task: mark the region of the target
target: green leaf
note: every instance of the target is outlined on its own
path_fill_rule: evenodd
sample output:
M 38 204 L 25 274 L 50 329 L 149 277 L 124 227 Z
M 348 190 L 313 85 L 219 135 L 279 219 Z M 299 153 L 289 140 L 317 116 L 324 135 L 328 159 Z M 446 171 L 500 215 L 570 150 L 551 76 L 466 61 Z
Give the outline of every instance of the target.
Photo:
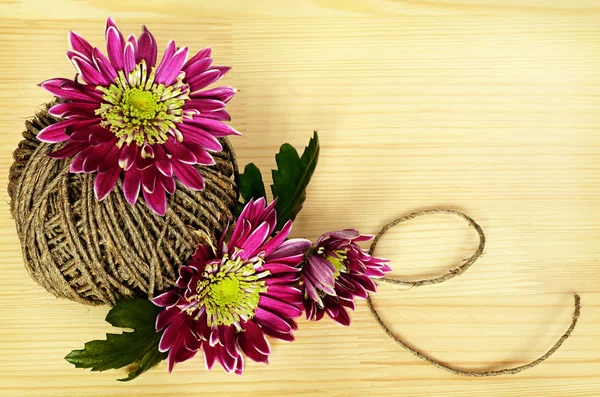
M 306 198 L 306 189 L 315 170 L 317 165 L 320 148 L 316 130 L 313 137 L 304 151 L 301 158 L 294 147 L 287 143 L 281 146 L 280 150 L 276 157 L 278 169 L 272 171 L 273 181 L 273 185 L 271 185 L 273 196 L 279 198 L 276 206 L 278 217 L 278 222 L 276 230 L 280 230 L 288 220 L 294 220 L 297 215 L 300 211 Z
M 260 170 L 254 163 L 250 163 L 245 166 L 244 173 L 238 174 L 238 187 L 244 203 L 238 203 L 237 207 L 234 210 L 235 216 L 239 216 L 244 207 L 244 205 L 252 199 L 257 199 L 262 197 L 266 197 L 265 189 Z
M 133 328 L 134 332 L 124 332 L 120 334 L 106 334 L 106 340 L 95 340 L 85 343 L 84 349 L 72 351 L 64 358 L 78 368 L 90 368 L 94 371 L 102 371 L 120 368 L 133 364 L 138 364 L 137 368 L 130 373 L 128 377 L 120 380 L 132 380 L 167 357 L 167 353 L 158 352 L 158 344 L 162 333 L 155 332 L 155 325 L 156 317 L 162 309 L 152 304 L 149 300 L 142 298 L 134 299 L 119 299 L 106 316 L 106 321 L 116 327 L 127 328 Z

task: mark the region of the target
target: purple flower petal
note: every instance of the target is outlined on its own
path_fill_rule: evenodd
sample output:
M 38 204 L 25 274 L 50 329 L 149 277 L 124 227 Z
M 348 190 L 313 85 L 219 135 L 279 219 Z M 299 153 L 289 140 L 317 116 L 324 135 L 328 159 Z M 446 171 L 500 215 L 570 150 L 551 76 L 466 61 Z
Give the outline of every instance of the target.
M 202 58 L 187 66 L 182 69 L 186 74 L 189 78 L 196 75 L 204 72 L 208 70 L 208 69 L 212 63 L 212 58 Z
M 103 173 L 108 171 L 112 168 L 117 168 L 120 172 L 122 169 L 118 165 L 118 157 L 119 149 L 117 145 L 113 142 L 112 146 L 108 153 L 105 156 L 103 160 L 98 167 L 98 172 Z
M 168 44 L 160 64 L 156 70 L 155 78 L 158 83 L 160 76 L 161 78 L 163 74 L 168 66 L 168 65 L 176 51 L 176 45 L 174 41 L 170 40 Z
M 94 189 L 97 199 L 101 202 L 111 192 L 118 180 L 121 172 L 121 167 L 116 166 L 103 173 L 98 173 L 94 181 Z
M 88 61 L 83 58 L 78 56 L 74 56 L 71 60 L 74 66 L 79 72 L 82 79 L 84 81 L 88 84 L 94 86 L 103 85 L 107 85 L 108 82 L 100 71 L 96 69 L 95 65 L 92 64 Z
M 196 160 L 195 164 L 212 165 L 216 164 L 214 158 L 200 145 L 189 141 L 185 142 L 185 141 L 181 144 L 192 152 Z
M 125 44 L 122 35 L 115 26 L 109 26 L 106 32 L 107 52 L 109 61 L 116 70 L 122 70 L 124 67 L 124 61 L 123 57 L 124 53 L 124 46 Z
M 198 170 L 190 165 L 176 161 L 172 161 L 174 174 L 184 185 L 193 190 L 199 191 L 204 189 L 204 181 Z
M 70 157 L 81 151 L 88 146 L 86 143 L 78 142 L 69 142 L 61 149 L 51 153 L 47 154 L 48 157 L 56 159 L 61 159 L 65 158 Z
M 283 243 L 265 259 L 269 261 L 280 260 L 287 257 L 299 255 L 304 255 L 312 245 L 312 244 L 309 240 L 296 238 L 288 240 Z
M 214 99 L 207 99 L 201 98 L 203 99 L 194 99 L 186 101 L 184 108 L 186 110 L 197 110 L 201 113 L 206 113 L 221 110 L 225 108 L 225 103 Z
M 294 318 L 299 316 L 302 314 L 302 310 L 297 307 L 290 304 L 263 295 L 259 302 L 259 306 L 264 308 L 270 312 L 285 318 Z
M 193 152 L 191 151 L 181 143 L 176 141 L 171 135 L 163 145 L 166 152 L 173 156 L 173 158 L 181 162 L 193 165 L 196 164 L 196 158 Z
M 200 145 L 211 151 L 221 151 L 223 150 L 222 146 L 216 137 L 204 130 L 198 127 L 183 123 L 181 123 L 176 126 L 182 133 L 184 136 L 183 143 L 189 141 Z
M 58 78 L 45 81 L 39 85 L 52 94 L 64 99 L 75 101 L 80 101 L 96 103 L 102 100 L 101 93 L 90 87 L 82 85 L 67 79 Z
M 179 299 L 179 295 L 176 290 L 171 290 L 169 291 L 151 299 L 151 300 L 156 306 L 163 307 L 167 307 L 176 304 Z
M 118 163 L 121 168 L 128 170 L 134 165 L 138 154 L 138 147 L 135 143 L 128 145 L 123 145 L 120 150 Z
M 170 194 L 174 194 L 176 190 L 176 185 L 175 181 L 173 177 L 166 176 L 162 174 L 158 173 L 157 175 L 157 179 L 159 180 L 161 184 L 164 188 L 166 192 Z
M 135 49 L 132 43 L 128 42 L 125 46 L 123 58 L 124 64 L 124 71 L 126 75 L 134 70 L 136 66 L 135 59 Z
M 165 176 L 170 177 L 173 175 L 173 168 L 171 160 L 167 155 L 160 145 L 156 145 L 154 149 L 154 162 L 159 171 Z
M 143 189 L 143 195 L 147 205 L 151 209 L 160 216 L 164 216 L 166 212 L 166 192 L 162 186 L 156 186 L 153 192 L 150 193 Z
M 218 87 L 204 91 L 201 91 L 190 94 L 190 98 L 195 99 L 204 99 L 202 98 L 210 99 L 214 99 L 224 103 L 228 103 L 231 99 L 237 92 L 236 88 L 224 86 L 222 87 Z
M 216 137 L 223 137 L 231 135 L 242 135 L 232 127 L 220 121 L 208 119 L 201 116 L 195 116 L 189 123 L 208 131 Z
M 143 190 L 151 194 L 155 190 L 156 186 L 157 168 L 152 166 L 142 170 L 140 170 L 141 179 Z
M 167 65 L 162 69 L 161 74 L 157 72 L 156 77 L 156 82 L 165 84 L 165 86 L 169 86 L 174 82 L 176 78 L 181 72 L 181 68 L 185 61 L 187 57 L 188 53 L 188 47 L 183 47 L 177 51 L 169 61 Z
M 98 168 L 105 157 L 114 145 L 115 144 L 111 142 L 109 142 L 93 147 L 89 154 L 84 161 L 83 166 L 83 171 L 86 173 L 90 173 L 98 170 Z
M 263 329 L 271 329 L 278 332 L 284 333 L 288 333 L 292 331 L 291 326 L 284 320 L 275 314 L 262 308 L 259 306 L 256 310 L 254 319 L 261 325 Z
M 41 130 L 37 135 L 37 139 L 43 142 L 52 143 L 62 142 L 69 139 L 69 135 L 66 134 L 66 128 L 71 125 L 76 123 L 81 120 L 74 119 L 72 120 L 67 120 L 50 125 Z
M 157 57 L 157 52 L 158 52 L 156 40 L 149 30 L 144 25 L 142 28 L 143 31 L 138 40 L 138 50 L 136 58 L 136 64 L 144 60 L 149 70 L 156 65 Z
M 92 50 L 93 48 L 91 44 L 80 35 L 76 32 L 70 31 L 68 38 L 71 47 L 74 51 L 78 52 L 89 59 L 91 59 L 92 55 Z
M 212 69 L 199 74 L 194 75 L 189 78 L 184 79 L 184 82 L 188 84 L 190 88 L 190 92 L 194 93 L 203 89 L 220 79 L 221 74 L 218 70 Z
M 240 247 L 243 251 L 239 256 L 244 260 L 250 257 L 255 256 L 257 249 L 263 244 L 265 240 L 269 235 L 269 225 L 264 221 L 260 226 L 253 231 L 246 240 L 242 243 Z
M 123 184 L 123 189 L 125 198 L 131 205 L 135 205 L 138 197 L 141 186 L 141 178 L 140 171 L 136 167 L 132 167 L 127 171 L 125 173 Z
M 212 52 L 211 48 L 205 48 L 201 50 L 189 60 L 185 64 L 182 69 L 186 69 L 191 65 L 200 60 L 205 58 L 209 58 L 211 56 Z
M 97 103 L 83 102 L 69 102 L 67 103 L 60 103 L 55 105 L 48 110 L 48 113 L 53 116 L 60 118 L 66 118 L 74 116 L 87 117 L 95 118 L 94 110 L 98 109 L 99 105 Z
M 185 312 L 180 311 L 180 313 L 175 315 L 170 324 L 166 328 L 161 338 L 159 345 L 159 351 L 164 352 L 168 351 L 177 339 L 178 335 L 182 332 L 181 328 L 185 325 L 185 319 L 187 315 Z M 177 307 L 172 309 L 179 310 Z M 159 319 L 157 318 L 157 324 Z

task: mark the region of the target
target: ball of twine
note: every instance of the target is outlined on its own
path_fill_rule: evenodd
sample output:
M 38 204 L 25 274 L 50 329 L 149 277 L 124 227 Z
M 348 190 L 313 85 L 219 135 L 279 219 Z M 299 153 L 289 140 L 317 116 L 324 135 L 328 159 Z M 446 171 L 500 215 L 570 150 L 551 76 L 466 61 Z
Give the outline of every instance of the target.
M 8 190 L 11 198 L 11 211 L 21 243 L 25 266 L 33 279 L 54 295 L 90 305 L 111 304 L 122 297 L 153 296 L 175 284 L 179 267 L 186 263 L 199 243 L 214 244 L 224 228 L 238 199 L 237 187 L 234 181 L 237 170 L 235 155 L 228 139 L 220 139 L 225 150 L 214 154 L 216 165 L 198 168 L 205 181 L 205 191 L 195 192 L 178 182 L 175 194 L 168 196 L 167 214 L 162 218 L 148 208 L 141 197 L 133 207 L 124 199 L 121 180 L 107 198 L 100 202 L 96 199 L 93 189 L 94 174 L 69 174 L 70 159 L 56 160 L 45 156 L 61 146 L 39 142 L 36 137 L 40 130 L 58 120 L 46 112 L 52 104 L 48 104 L 33 118 L 27 121 L 22 140 L 14 153 L 14 163 L 10 169 Z

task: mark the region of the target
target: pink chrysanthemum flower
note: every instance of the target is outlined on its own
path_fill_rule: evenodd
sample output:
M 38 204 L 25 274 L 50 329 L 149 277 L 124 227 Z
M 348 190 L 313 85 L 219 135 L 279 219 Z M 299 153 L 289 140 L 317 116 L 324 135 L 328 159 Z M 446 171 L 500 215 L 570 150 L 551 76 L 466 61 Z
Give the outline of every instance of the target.
M 243 353 L 252 360 L 267 363 L 270 347 L 265 335 L 291 342 L 294 338 L 292 333 L 297 327 L 293 319 L 302 314 L 302 292 L 296 287 L 299 277 L 299 266 L 311 244 L 310 240 L 292 239 L 285 241 L 291 229 L 291 221 L 287 222 L 283 228 L 275 237 L 268 239 L 276 225 L 275 201 L 267 206 L 264 198 L 248 203 L 239 218 L 227 245 L 222 238 L 215 253 L 208 246 L 200 245 L 190 262 L 181 268 L 176 288 L 151 300 L 158 306 L 166 308 L 157 315 L 156 331 L 164 330 L 159 346 L 160 352 L 168 351 L 168 365 L 170 372 L 175 364 L 191 358 L 202 348 L 208 370 L 217 360 L 227 372 L 243 373 Z
M 301 273 L 303 300 L 307 319 L 314 321 L 320 320 L 326 312 L 334 321 L 346 326 L 350 324 L 350 318 L 345 308 L 354 309 L 354 297 L 366 298 L 368 291 L 376 292 L 376 285 L 372 278 L 382 278 L 386 272 L 391 271 L 388 260 L 373 257 L 355 243 L 371 240 L 373 236 L 367 235 L 361 235 L 356 229 L 347 229 L 323 234 L 307 255 Z
M 211 49 L 204 49 L 188 60 L 188 47 L 178 48 L 173 40 L 169 42 L 161 62 L 157 65 L 157 43 L 145 25 L 139 38 L 131 34 L 126 40 L 110 17 L 105 30 L 107 57 L 78 34 L 70 32 L 69 39 L 72 50 L 67 52 L 68 57 L 78 72 L 78 76 L 85 84 L 67 79 L 57 78 L 44 81 L 41 86 L 66 102 L 55 105 L 48 111 L 54 116 L 66 119 L 42 130 L 38 135 L 39 140 L 51 143 L 69 141 L 65 147 L 49 155 L 54 158 L 64 158 L 76 155 L 71 164 L 71 173 L 97 173 L 94 186 L 98 200 L 104 199 L 112 190 L 123 172 L 123 189 L 127 201 L 133 205 L 137 200 L 141 187 L 147 205 L 158 214 L 164 215 L 166 210 L 166 192 L 173 194 L 176 188 L 175 177 L 192 190 L 203 190 L 204 182 L 194 164 L 213 165 L 215 161 L 207 151 L 221 151 L 222 147 L 217 138 L 240 133 L 223 122 L 231 119 L 224 107 L 237 91 L 230 87 L 220 87 L 206 90 L 206 87 L 220 79 L 230 68 L 212 65 Z

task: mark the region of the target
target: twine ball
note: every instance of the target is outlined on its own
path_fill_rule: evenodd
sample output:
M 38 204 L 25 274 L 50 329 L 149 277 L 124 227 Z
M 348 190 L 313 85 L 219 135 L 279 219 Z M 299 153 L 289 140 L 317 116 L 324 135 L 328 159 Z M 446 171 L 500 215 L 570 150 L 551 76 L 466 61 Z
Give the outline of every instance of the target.
M 59 120 L 47 114 L 52 102 L 27 122 L 23 137 L 14 153 L 14 163 L 10 170 L 8 191 L 11 198 L 11 210 L 20 240 L 25 266 L 33 279 L 54 295 L 90 305 L 113 304 L 122 297 L 151 296 L 168 289 L 175 283 L 179 267 L 186 263 L 199 243 L 214 245 L 225 227 L 238 198 L 237 188 L 234 180 L 237 173 L 235 154 L 227 139 L 219 139 L 225 150 L 214 154 L 216 164 L 209 167 L 197 166 L 205 182 L 205 191 L 193 191 L 179 182 L 175 193 L 168 197 L 166 216 L 160 217 L 148 208 L 141 197 L 133 207 L 124 199 L 121 180 L 107 198 L 100 202 L 96 199 L 93 189 L 94 174 L 69 174 L 70 159 L 56 160 L 45 156 L 63 146 L 40 142 L 35 138 L 41 129 Z

